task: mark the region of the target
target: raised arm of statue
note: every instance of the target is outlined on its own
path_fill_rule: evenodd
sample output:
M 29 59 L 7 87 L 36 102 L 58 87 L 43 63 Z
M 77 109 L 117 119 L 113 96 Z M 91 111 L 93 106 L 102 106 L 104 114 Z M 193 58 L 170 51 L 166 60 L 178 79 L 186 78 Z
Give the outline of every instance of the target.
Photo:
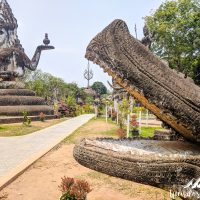
M 27 60 L 25 60 L 24 65 L 25 67 L 33 71 L 36 70 L 37 67 L 40 59 L 41 53 L 43 50 L 50 50 L 55 48 L 53 46 L 41 45 L 36 48 L 33 58 L 31 59 L 33 60 L 28 60 L 28 63 Z

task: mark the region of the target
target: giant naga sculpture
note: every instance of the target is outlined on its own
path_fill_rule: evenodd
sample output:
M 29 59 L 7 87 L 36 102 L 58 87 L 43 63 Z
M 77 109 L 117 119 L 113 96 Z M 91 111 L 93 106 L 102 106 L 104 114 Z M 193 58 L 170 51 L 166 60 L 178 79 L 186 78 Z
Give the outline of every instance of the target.
M 192 82 L 190 78 L 185 78 L 179 73 L 171 69 L 161 60 L 152 53 L 139 41 L 131 35 L 125 22 L 121 20 L 115 20 L 93 39 L 88 46 L 86 52 L 86 58 L 102 67 L 116 82 L 139 101 L 162 121 L 178 133 L 184 137 L 186 141 L 158 141 L 151 138 L 145 139 L 137 138 L 129 140 L 99 139 L 84 139 L 74 147 L 74 158 L 81 164 L 92 169 L 114 176 L 160 187 L 168 188 L 174 185 L 183 185 L 187 183 L 192 179 L 200 178 L 200 88 Z
M 47 50 L 54 49 L 54 47 L 49 45 L 50 41 L 47 34 L 45 35 L 44 44 L 37 47 L 34 55 L 32 59 L 29 59 L 21 45 L 17 35 L 17 30 L 18 26 L 16 18 L 15 18 L 9 5 L 6 0 L 1 0 L 0 3 L 0 115 L 22 115 L 22 111 L 27 111 L 29 115 L 37 115 L 41 112 L 49 115 L 53 115 L 53 109 L 47 106 L 44 100 L 39 97 L 35 97 L 35 93 L 32 91 L 24 89 L 24 85 L 17 79 L 23 76 L 26 68 L 32 71 L 36 70 L 37 66 L 39 62 L 41 53 L 43 50 Z

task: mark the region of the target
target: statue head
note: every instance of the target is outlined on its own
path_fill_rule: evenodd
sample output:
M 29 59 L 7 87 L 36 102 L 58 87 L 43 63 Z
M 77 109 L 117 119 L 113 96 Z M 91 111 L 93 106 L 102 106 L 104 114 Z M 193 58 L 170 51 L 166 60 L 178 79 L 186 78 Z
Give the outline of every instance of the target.
M 20 42 L 17 35 L 17 30 L 18 26 L 16 18 L 15 18 L 9 5 L 6 0 L 1 0 L 0 3 L 0 48 L 7 48 L 14 47 L 18 48 L 21 47 Z
M 54 47 L 53 46 L 49 46 L 50 41 L 47 34 L 46 35 L 44 42 L 45 45 L 41 45 L 37 47 L 34 55 L 31 61 L 25 53 L 24 50 L 21 45 L 17 35 L 17 29 L 18 27 L 16 18 L 15 18 L 9 5 L 6 0 L 0 0 L 0 81 L 14 81 L 16 77 L 17 78 L 23 76 L 25 72 L 25 68 L 27 68 L 33 71 L 37 68 L 42 50 L 47 50 L 54 49 Z

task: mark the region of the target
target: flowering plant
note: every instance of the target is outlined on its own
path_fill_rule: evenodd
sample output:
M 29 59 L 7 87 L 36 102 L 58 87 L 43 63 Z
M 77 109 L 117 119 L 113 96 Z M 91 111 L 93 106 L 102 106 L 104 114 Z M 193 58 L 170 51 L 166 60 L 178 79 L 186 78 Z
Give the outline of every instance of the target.
M 137 121 L 137 117 L 134 113 L 131 117 L 130 125 L 133 126 L 131 128 L 134 132 L 134 130 L 138 130 L 139 124 Z
M 60 200 L 85 200 L 87 195 L 87 193 L 91 192 L 90 186 L 89 185 L 86 181 L 82 180 L 76 180 L 72 178 L 67 177 L 63 177 L 62 180 L 61 185 L 59 187 L 62 193 L 62 197 L 61 195 Z

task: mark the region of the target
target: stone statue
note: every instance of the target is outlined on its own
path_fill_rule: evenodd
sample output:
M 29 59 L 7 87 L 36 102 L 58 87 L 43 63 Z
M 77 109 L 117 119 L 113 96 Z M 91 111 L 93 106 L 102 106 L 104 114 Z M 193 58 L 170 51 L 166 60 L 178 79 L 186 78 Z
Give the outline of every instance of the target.
M 31 120 L 38 120 L 41 113 L 46 115 L 46 119 L 54 118 L 54 111 L 52 107 L 48 106 L 45 100 L 41 97 L 37 97 L 33 91 L 26 89 L 24 84 L 17 79 L 23 76 L 25 72 L 26 68 L 33 71 L 36 70 L 37 66 L 39 62 L 41 53 L 43 50 L 47 50 L 54 49 L 53 45 L 49 47 L 50 41 L 48 38 L 48 34 L 45 34 L 45 38 L 43 41 L 44 45 L 41 45 L 37 47 L 33 57 L 31 61 L 25 53 L 19 40 L 17 34 L 17 29 L 18 27 L 16 18 L 15 18 L 9 5 L 6 0 L 0 0 L 0 123 L 10 123 L 23 121 L 22 113 L 25 112 L 30 116 Z M 14 117 L 16 116 L 22 116 L 20 117 Z
M 153 34 L 151 34 L 146 24 L 145 25 L 143 28 L 143 32 L 144 36 L 141 41 L 142 44 L 146 46 L 146 47 L 150 49 L 151 47 Z
M 151 185 L 169 190 L 174 186 L 177 192 L 180 185 L 180 192 L 187 187 L 183 187 L 194 180 L 199 180 L 200 172 L 200 88 L 188 79 L 180 76 L 157 57 L 145 46 L 131 35 L 125 22 L 121 20 L 115 20 L 94 38 L 92 40 L 88 46 L 86 52 L 86 58 L 102 67 L 114 80 L 145 107 L 158 117 L 162 121 L 178 134 L 183 136 L 184 141 L 177 140 L 176 138 L 172 141 L 158 140 L 154 137 L 149 138 L 115 139 L 108 138 L 84 139 L 75 145 L 74 152 L 74 158 L 81 164 L 87 167 L 110 175 L 137 182 Z M 200 193 L 200 188 L 189 186 L 193 194 Z M 147 47 L 150 43 L 146 42 Z
M 55 47 L 47 45 L 51 42 L 48 40 L 48 36 L 46 33 L 44 43 L 46 45 L 41 45 L 37 47 L 34 55 L 31 61 L 25 53 L 24 50 L 21 45 L 17 35 L 17 29 L 18 27 L 16 18 L 15 18 L 9 5 L 6 0 L 1 0 L 0 3 L 0 77 L 2 81 L 16 81 L 14 80 L 18 77 L 22 77 L 24 75 L 25 69 L 26 68 L 33 71 L 36 69 L 39 62 L 41 53 L 43 50 L 47 50 L 54 49 L 54 48 Z

